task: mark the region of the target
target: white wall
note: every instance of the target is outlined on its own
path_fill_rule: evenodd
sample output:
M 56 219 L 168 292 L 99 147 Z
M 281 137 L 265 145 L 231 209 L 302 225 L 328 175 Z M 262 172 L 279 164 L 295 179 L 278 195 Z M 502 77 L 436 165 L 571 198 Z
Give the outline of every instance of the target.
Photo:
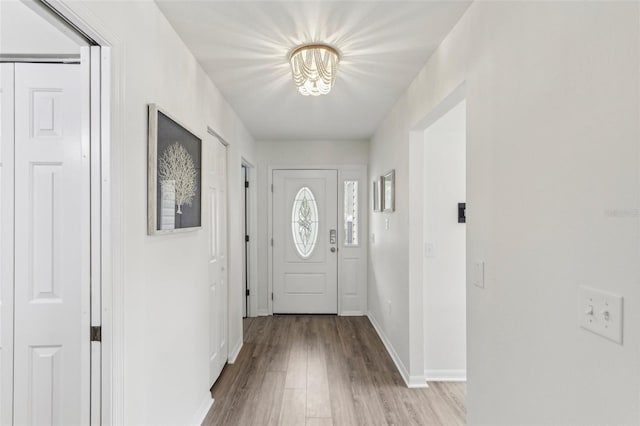
M 468 362 L 468 423 L 473 424 L 637 424 L 640 420 L 640 262 L 640 227 L 638 222 L 640 166 L 640 60 L 639 2 L 474 2 L 394 107 L 371 140 L 370 175 L 396 168 L 397 213 L 389 215 L 391 230 L 384 231 L 383 215 L 371 214 L 371 229 L 376 235 L 376 243 L 370 245 L 369 308 L 405 365 L 411 368 L 409 318 L 414 307 L 409 301 L 409 189 L 410 130 L 464 81 L 466 85 L 468 146 L 467 151 L 467 271 L 478 259 L 486 262 L 486 289 L 467 286 Z M 618 345 L 578 328 L 578 285 L 590 286 L 625 295 L 624 346 Z M 390 315 L 385 309 L 385 300 L 393 301 Z
M 369 157 L 369 141 L 353 140 L 355 141 L 260 141 L 256 143 L 259 161 L 257 170 L 258 192 L 258 294 L 257 312 L 253 312 L 254 315 L 268 315 L 268 249 L 269 239 L 268 216 L 268 198 L 270 194 L 268 186 L 269 178 L 268 174 L 270 166 L 295 166 L 304 167 L 342 165 L 366 165 Z M 366 235 L 366 226 L 361 233 Z
M 228 347 L 232 350 L 242 343 L 242 303 L 239 289 L 242 284 L 242 198 L 241 157 L 254 158 L 254 143 L 250 134 L 153 2 L 67 2 L 67 7 L 100 33 L 113 45 L 114 85 L 112 93 L 113 137 L 112 167 L 114 192 L 113 276 L 115 289 L 123 288 L 122 300 L 114 292 L 114 313 L 122 309 L 124 317 L 124 360 L 113 360 L 124 369 L 124 395 L 115 395 L 124 399 L 123 412 L 119 414 L 124 424 L 190 424 L 209 400 L 208 361 L 207 222 L 208 209 L 203 210 L 203 230 L 167 236 L 146 236 L 147 154 L 147 104 L 156 103 L 204 139 L 209 125 L 228 142 L 229 228 L 229 274 L 230 314 Z
M 432 251 L 428 254 L 425 246 L 424 271 L 424 306 L 425 336 L 424 343 L 425 375 L 427 380 L 464 380 L 466 376 L 466 225 L 457 222 L 457 204 L 466 200 L 466 105 L 464 100 L 427 129 L 424 134 L 424 173 L 425 177 L 424 212 L 424 241 L 431 246 Z
M 0 54 L 47 54 L 80 55 L 80 46 L 87 43 L 80 43 L 77 37 L 72 38 L 67 35 L 69 30 L 61 24 L 54 26 L 51 19 L 45 19 L 41 14 L 45 13 L 44 9 L 38 6 L 32 1 L 27 2 L 19 0 L 1 0 L 0 5 Z M 30 2 L 32 7 L 27 7 Z

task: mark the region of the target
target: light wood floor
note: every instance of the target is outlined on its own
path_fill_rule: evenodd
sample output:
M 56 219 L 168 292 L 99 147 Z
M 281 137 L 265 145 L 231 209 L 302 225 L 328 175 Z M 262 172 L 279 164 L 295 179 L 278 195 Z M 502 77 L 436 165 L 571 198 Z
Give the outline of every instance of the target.
M 431 383 L 429 389 L 408 389 L 367 317 L 305 316 L 274 316 L 245 320 L 245 344 L 235 364 L 227 365 L 212 390 L 214 405 L 205 420 L 204 425 L 299 425 L 314 426 L 337 425 L 448 425 L 465 424 L 465 385 L 457 383 Z

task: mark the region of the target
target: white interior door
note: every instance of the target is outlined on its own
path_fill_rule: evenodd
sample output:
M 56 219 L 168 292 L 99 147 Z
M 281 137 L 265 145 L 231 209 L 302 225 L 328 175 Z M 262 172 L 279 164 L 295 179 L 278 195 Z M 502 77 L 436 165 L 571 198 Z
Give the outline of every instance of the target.
M 15 131 L 14 170 L 15 204 L 14 287 L 14 381 L 13 422 L 20 425 L 85 424 L 89 422 L 90 357 L 89 346 L 90 267 L 90 200 L 89 193 L 90 165 L 88 140 L 81 137 L 82 110 L 80 65 L 63 64 L 15 64 Z
M 228 303 L 227 262 L 227 218 L 226 147 L 216 138 L 209 135 L 206 165 L 207 169 L 207 188 L 210 214 L 208 227 L 209 237 L 209 302 L 210 324 L 210 351 L 209 355 L 210 373 L 210 385 L 213 385 L 223 369 L 228 357 L 227 334 Z
M 337 170 L 273 170 L 273 313 L 318 313 L 337 314 Z
M 14 190 L 13 177 L 13 157 L 14 89 L 14 64 L 0 64 L 0 424 L 7 425 L 12 424 L 13 388 L 13 262 L 14 237 L 13 232 L 13 194 Z

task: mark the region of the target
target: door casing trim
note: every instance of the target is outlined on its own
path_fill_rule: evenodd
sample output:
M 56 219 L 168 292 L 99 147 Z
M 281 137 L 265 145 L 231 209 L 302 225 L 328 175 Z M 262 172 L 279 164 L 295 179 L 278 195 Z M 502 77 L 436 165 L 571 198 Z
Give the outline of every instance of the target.
M 100 247 L 99 259 L 101 266 L 99 277 L 101 290 L 101 322 L 102 330 L 101 353 L 101 373 L 100 424 L 124 424 L 124 250 L 113 250 L 122 245 L 124 235 L 123 220 L 124 215 L 123 206 L 124 185 L 121 178 L 124 161 L 123 150 L 116 145 L 112 144 L 112 140 L 124 140 L 125 107 L 124 66 L 124 42 L 108 29 L 106 25 L 82 3 L 71 0 L 46 0 L 45 4 L 100 47 L 100 135 L 99 158 L 92 159 L 92 165 L 100 164 L 100 191 L 99 195 L 101 203 L 97 212 L 92 211 L 92 220 L 100 217 L 100 235 L 91 237 L 99 240 L 94 247 Z

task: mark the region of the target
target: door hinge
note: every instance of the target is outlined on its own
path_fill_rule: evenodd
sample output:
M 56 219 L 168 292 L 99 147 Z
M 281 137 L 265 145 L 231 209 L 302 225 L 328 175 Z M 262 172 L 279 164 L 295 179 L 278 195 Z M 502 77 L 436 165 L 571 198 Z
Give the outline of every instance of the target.
M 91 326 L 90 329 L 90 341 L 93 342 L 101 342 L 101 326 Z
M 249 242 L 250 240 L 250 239 L 249 235 L 245 235 L 245 242 Z
M 458 203 L 458 223 L 466 223 L 466 203 Z
M 248 289 L 246 289 L 246 296 L 250 296 L 250 290 Z
M 271 295 L 271 299 L 273 302 L 274 298 L 274 295 L 272 291 Z
M 249 181 L 245 181 L 245 188 L 249 188 Z
M 271 191 L 273 194 L 274 190 L 274 186 L 275 185 L 271 184 Z
M 274 242 L 273 237 L 272 239 L 271 237 L 270 243 L 273 248 Z

